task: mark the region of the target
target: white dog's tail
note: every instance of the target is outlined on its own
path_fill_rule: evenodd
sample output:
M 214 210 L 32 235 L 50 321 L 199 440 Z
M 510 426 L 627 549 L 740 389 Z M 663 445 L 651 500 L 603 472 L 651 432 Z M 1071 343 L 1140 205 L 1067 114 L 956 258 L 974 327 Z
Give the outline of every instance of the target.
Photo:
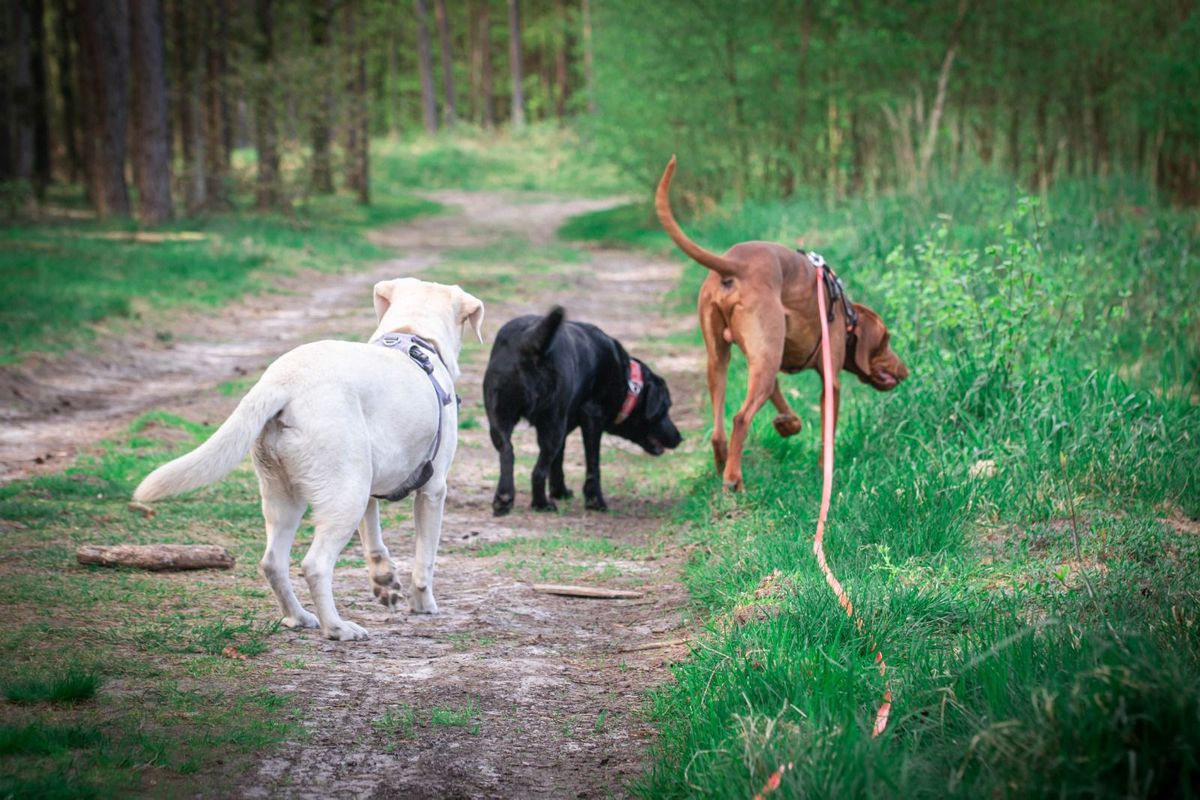
M 134 501 L 148 502 L 194 489 L 212 483 L 231 471 L 241 462 L 268 420 L 281 410 L 290 398 L 287 392 L 278 385 L 258 383 L 242 400 L 232 414 L 208 440 L 191 452 L 157 468 L 144 479 L 134 492 Z

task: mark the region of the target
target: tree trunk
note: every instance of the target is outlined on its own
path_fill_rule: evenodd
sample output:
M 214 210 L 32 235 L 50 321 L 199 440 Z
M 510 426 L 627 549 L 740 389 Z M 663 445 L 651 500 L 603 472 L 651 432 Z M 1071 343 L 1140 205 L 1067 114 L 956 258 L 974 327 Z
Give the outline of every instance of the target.
M 1010 106 L 1010 113 L 1007 137 L 1007 142 L 1010 173 L 1014 179 L 1019 179 L 1021 167 L 1020 124 L 1020 104 L 1014 101 Z
M 208 204 L 208 187 L 210 182 L 207 173 L 206 139 L 207 117 L 205 100 L 207 81 L 207 8 L 191 7 L 189 37 L 191 44 L 190 88 L 187 101 L 190 108 L 191 129 L 185 133 L 191 141 L 189 211 L 203 210 Z
M 166 58 L 161 0 L 130 0 L 132 85 L 133 163 L 135 180 L 138 190 L 138 217 L 145 224 L 156 224 L 172 218 L 173 210 L 170 189 L 171 170 L 170 155 L 170 131 L 167 101 Z
M 434 6 L 440 46 L 444 96 L 443 111 L 443 123 L 448 127 L 453 127 L 457 120 L 457 110 L 453 71 L 454 67 L 449 24 L 444 0 L 434 0 Z
M 51 178 L 50 128 L 46 60 L 47 45 L 45 25 L 45 0 L 29 0 L 31 10 L 32 38 L 31 66 L 33 89 L 32 105 L 34 150 L 33 172 L 35 193 L 40 203 L 45 200 L 45 192 Z
M 277 71 L 275 62 L 274 11 L 273 0 L 255 0 L 255 13 L 257 36 L 254 47 L 256 70 L 254 93 L 255 133 L 255 145 L 257 154 L 256 207 L 261 211 L 269 211 L 286 205 L 281 179 L 276 112 Z
M 92 200 L 99 216 L 129 215 L 130 206 L 125 174 L 126 140 L 128 125 L 129 26 L 127 4 L 122 0 L 79 0 L 77 5 L 80 39 L 81 70 L 88 96 L 88 119 L 85 133 L 89 140 L 88 166 Z
M 558 26 L 557 44 L 555 64 L 556 98 L 556 115 L 561 123 L 565 118 L 569 89 L 568 64 L 569 34 L 564 0 L 555 0 L 556 19 Z
M 436 133 L 438 125 L 431 50 L 428 22 L 428 10 L 426 0 L 413 0 L 417 23 L 418 47 L 418 62 L 420 77 L 424 126 L 428 133 Z
M 0 179 L 18 179 L 32 184 L 35 164 L 35 91 L 33 69 L 34 50 L 32 46 L 33 26 L 33 8 L 29 0 L 10 0 L 12 5 L 2 11 L 8 18 L 2 21 L 5 27 L 3 72 L 8 106 L 2 123 L 6 128 L 11 155 L 6 173 L 0 175 Z
M 491 46 L 490 0 L 483 0 L 480 7 L 479 26 L 479 41 L 481 65 L 481 89 L 482 123 L 485 128 L 493 128 L 496 123 L 496 113 L 494 83 L 494 73 Z
M 526 121 L 523 83 L 524 79 L 519 0 L 508 0 L 508 13 L 510 40 L 510 67 L 512 88 L 511 95 L 511 122 L 513 126 L 519 128 L 524 126 Z
M 81 176 L 82 166 L 79 144 L 79 121 L 75 87 L 75 37 L 72 33 L 72 18 L 75 12 L 71 0 L 56 0 L 55 13 L 57 47 L 56 56 L 60 99 L 62 104 L 61 129 L 60 134 L 67 157 L 66 178 L 72 183 L 77 182 Z
M 204 8 L 206 20 L 204 42 L 205 70 L 204 93 L 204 167 L 203 171 L 205 207 L 211 210 L 224 210 L 230 207 L 228 192 L 228 163 L 224 155 L 225 129 L 230 123 L 223 114 L 229 106 L 224 98 L 226 78 L 223 68 L 226 62 L 223 51 L 227 43 L 219 37 L 221 7 L 209 5 Z
M 363 6 L 352 0 L 344 5 L 343 27 L 347 72 L 346 94 L 348 98 L 346 162 L 346 184 L 356 195 L 360 203 L 366 205 L 369 201 L 368 170 L 368 109 L 365 49 L 367 45 L 359 16 Z
M 590 6 L 590 0 L 581 0 L 582 33 L 583 47 L 583 59 L 585 90 L 587 94 L 587 108 L 589 114 L 595 114 L 596 108 L 594 89 L 593 56 L 592 29 Z
M 333 58 L 331 58 L 330 31 L 334 9 L 334 0 L 310 0 L 309 14 L 310 40 L 315 52 L 318 87 L 310 123 L 312 156 L 311 173 L 311 189 L 318 194 L 332 194 L 334 190 L 332 171 L 331 147 L 332 127 L 331 123 Z

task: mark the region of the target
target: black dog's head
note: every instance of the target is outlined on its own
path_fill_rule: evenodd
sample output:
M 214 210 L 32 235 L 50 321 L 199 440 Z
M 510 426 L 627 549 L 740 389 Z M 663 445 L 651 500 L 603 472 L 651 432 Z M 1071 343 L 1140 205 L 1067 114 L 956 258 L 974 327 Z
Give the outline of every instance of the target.
M 619 435 L 639 445 L 648 453 L 655 456 L 661 455 L 667 449 L 675 449 L 681 442 L 683 438 L 668 415 L 672 402 L 666 382 L 652 371 L 645 363 L 638 360 L 643 372 L 643 387 L 637 402 L 629 417 L 613 431 Z

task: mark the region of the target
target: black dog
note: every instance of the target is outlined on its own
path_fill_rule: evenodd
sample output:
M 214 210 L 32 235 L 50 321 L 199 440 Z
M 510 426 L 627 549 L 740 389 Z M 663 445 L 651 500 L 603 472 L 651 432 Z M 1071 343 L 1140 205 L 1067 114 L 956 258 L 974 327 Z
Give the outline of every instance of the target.
M 630 357 L 620 343 L 592 324 L 564 321 L 564 310 L 557 306 L 546 316 L 526 315 L 507 322 L 497 334 L 484 377 L 484 394 L 492 442 L 500 454 L 501 474 L 493 502 L 494 515 L 509 513 L 514 501 L 512 429 L 522 417 L 536 428 L 540 454 L 532 473 L 533 509 L 553 511 L 557 506 L 546 496 L 545 483 L 549 476 L 551 498 L 561 499 L 573 496 L 563 478 L 563 453 L 566 436 L 577 427 L 582 429 L 586 459 L 585 507 L 603 511 L 607 508 L 600 486 L 600 439 L 605 431 L 631 440 L 654 456 L 679 445 L 682 437 L 668 416 L 671 400 L 666 383 L 643 363 Z

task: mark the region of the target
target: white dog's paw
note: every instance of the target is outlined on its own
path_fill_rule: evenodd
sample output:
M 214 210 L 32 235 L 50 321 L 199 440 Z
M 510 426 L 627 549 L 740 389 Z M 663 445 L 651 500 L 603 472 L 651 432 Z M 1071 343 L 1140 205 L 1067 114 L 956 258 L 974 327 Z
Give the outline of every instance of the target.
M 305 610 L 301 610 L 299 616 L 286 616 L 281 621 L 282 626 L 291 629 L 315 628 L 319 627 L 319 619 L 313 614 Z
M 322 629 L 326 638 L 337 641 L 359 641 L 369 639 L 369 634 L 366 629 L 352 622 L 342 620 L 326 629 Z
M 434 614 L 438 613 L 438 607 L 433 595 L 432 587 L 426 587 L 423 589 L 419 589 L 414 585 L 411 589 L 409 595 L 409 606 L 412 613 L 425 614 Z
M 387 608 L 394 611 L 404 599 L 402 587 L 394 572 L 374 576 L 371 583 L 372 592 L 378 601 Z

